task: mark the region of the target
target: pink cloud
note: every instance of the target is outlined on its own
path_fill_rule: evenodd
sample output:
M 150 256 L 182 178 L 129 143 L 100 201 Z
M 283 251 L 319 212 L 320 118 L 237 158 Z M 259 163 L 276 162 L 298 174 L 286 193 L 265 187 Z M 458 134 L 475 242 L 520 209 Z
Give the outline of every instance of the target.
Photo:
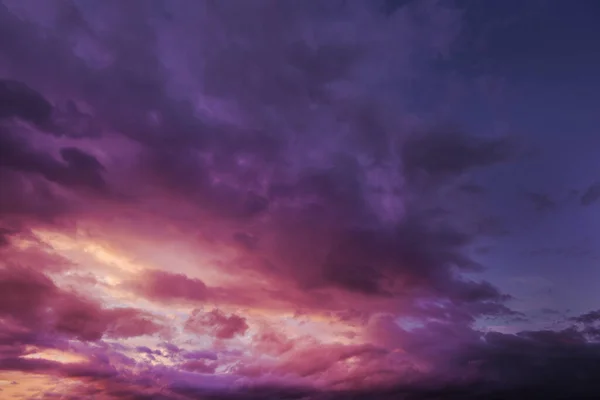
M 186 371 L 188 371 L 200 373 L 211 374 L 215 372 L 215 366 L 208 363 L 204 360 L 190 360 L 180 365 L 180 368 Z
M 31 329 L 62 334 L 85 341 L 92 341 L 101 339 L 105 335 L 110 337 L 121 338 L 155 334 L 164 329 L 148 314 L 142 311 L 130 308 L 116 308 L 110 309 L 104 308 L 95 301 L 82 297 L 77 293 L 60 289 L 45 275 L 30 268 L 16 267 L 6 267 L 0 269 L 0 315 L 13 318 L 25 327 Z
M 249 328 L 244 318 L 235 314 L 227 315 L 218 309 L 214 309 L 208 312 L 206 312 L 201 309 L 195 309 L 191 314 L 185 324 L 186 331 L 201 334 L 209 334 L 214 336 L 219 339 L 231 339 L 238 335 L 244 335 Z
M 157 270 L 152 271 L 146 271 L 139 281 L 133 282 L 131 285 L 141 294 L 151 299 L 162 301 L 173 301 L 177 300 L 190 301 L 199 301 L 206 300 L 208 293 L 208 288 L 201 280 L 190 278 L 182 274 L 176 274 Z
M 294 346 L 294 342 L 287 338 L 283 334 L 272 329 L 265 329 L 253 336 L 253 344 L 255 348 L 259 353 L 279 356 L 291 350 Z
M 486 206 L 451 194 L 484 169 L 514 160 L 515 144 L 506 137 L 489 137 L 438 124 L 438 109 L 448 109 L 444 86 L 462 86 L 462 79 L 440 72 L 458 37 L 463 15 L 455 7 L 434 1 L 414 2 L 388 10 L 377 2 L 197 2 L 70 2 L 45 2 L 35 7 L 14 0 L 0 6 L 0 73 L 0 84 L 0 370 L 73 381 L 72 396 L 81 398 L 186 400 L 196 398 L 309 398 L 319 390 L 335 396 L 417 382 L 458 382 L 499 377 L 509 383 L 570 375 L 574 382 L 598 365 L 598 317 L 593 311 L 569 322 L 580 324 L 562 332 L 485 333 L 474 328 L 482 318 L 505 319 L 517 315 L 508 306 L 513 299 L 485 280 L 465 277 L 483 269 L 472 250 L 482 237 L 470 224 Z M 429 93 L 435 94 L 431 109 L 414 111 Z

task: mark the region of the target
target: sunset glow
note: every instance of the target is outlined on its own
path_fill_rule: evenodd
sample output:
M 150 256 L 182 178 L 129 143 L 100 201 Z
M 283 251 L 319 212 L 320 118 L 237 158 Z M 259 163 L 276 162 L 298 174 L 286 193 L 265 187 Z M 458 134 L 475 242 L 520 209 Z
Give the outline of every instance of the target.
M 600 9 L 595 1 L 347 0 L 0 0 L 0 399 L 203 400 L 325 400 L 526 399 L 532 393 L 543 398 L 600 398 L 600 250 L 600 163 L 598 49 Z

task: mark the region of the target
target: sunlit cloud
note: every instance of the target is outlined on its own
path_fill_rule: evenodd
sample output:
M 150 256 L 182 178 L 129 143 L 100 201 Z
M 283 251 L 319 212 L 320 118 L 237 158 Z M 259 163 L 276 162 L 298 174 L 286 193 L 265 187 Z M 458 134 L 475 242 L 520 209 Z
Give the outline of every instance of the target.
M 283 399 L 397 398 L 399 392 L 441 398 L 438 388 L 474 393 L 482 387 L 505 390 L 556 381 L 587 389 L 598 386 L 590 377 L 599 360 L 600 320 L 594 310 L 568 312 L 546 304 L 560 284 L 532 261 L 526 272 L 512 255 L 526 240 L 525 227 L 575 204 L 590 213 L 598 197 L 595 182 L 567 196 L 525 189 L 511 199 L 519 177 L 538 173 L 514 171 L 533 155 L 522 136 L 498 129 L 502 106 L 487 104 L 498 99 L 496 77 L 465 69 L 479 40 L 471 30 L 479 6 L 431 1 L 156 1 L 0 1 L 0 330 L 0 398 L 130 399 L 169 400 L 271 398 Z M 591 251 L 562 251 L 583 259 L 594 259 Z M 530 257 L 557 253 L 554 249 L 527 253 Z

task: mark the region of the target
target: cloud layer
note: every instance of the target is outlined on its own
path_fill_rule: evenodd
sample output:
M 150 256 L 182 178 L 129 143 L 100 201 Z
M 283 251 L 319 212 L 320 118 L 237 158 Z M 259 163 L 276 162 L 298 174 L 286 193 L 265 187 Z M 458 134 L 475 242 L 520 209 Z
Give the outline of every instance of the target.
M 381 2 L 165 1 L 44 2 L 5 1 L 0 7 L 0 227 L 0 377 L 2 394 L 32 393 L 33 398 L 57 395 L 113 399 L 336 398 L 438 398 L 442 396 L 487 396 L 492 391 L 534 390 L 552 379 L 554 392 L 598 389 L 591 372 L 600 364 L 598 316 L 594 312 L 566 321 L 561 329 L 501 333 L 480 328 L 481 321 L 503 322 L 525 317 L 510 307 L 511 296 L 476 274 L 485 269 L 476 253 L 490 236 L 472 202 L 486 192 L 471 179 L 482 170 L 497 168 L 518 158 L 522 152 L 514 138 L 470 130 L 447 119 L 456 86 L 467 89 L 471 83 L 448 72 L 445 64 L 460 47 L 463 16 L 459 9 L 434 1 L 412 2 L 389 9 Z M 593 185 L 579 199 L 590 206 L 598 196 Z M 531 196 L 536 208 L 547 208 L 547 200 Z

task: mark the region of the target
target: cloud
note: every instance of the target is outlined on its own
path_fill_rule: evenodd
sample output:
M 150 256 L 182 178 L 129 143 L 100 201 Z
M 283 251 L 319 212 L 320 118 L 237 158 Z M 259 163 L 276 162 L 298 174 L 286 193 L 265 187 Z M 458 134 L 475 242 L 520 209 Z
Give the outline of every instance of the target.
M 547 393 L 550 397 L 570 393 L 594 393 L 597 389 L 597 385 L 587 371 L 590 367 L 598 362 L 599 353 L 597 344 L 587 342 L 579 331 L 567 329 L 559 332 L 551 331 L 523 332 L 516 335 L 490 334 L 486 335 L 486 341 L 489 347 L 483 351 L 481 356 L 484 361 L 482 365 L 483 370 L 505 384 L 512 382 L 518 389 L 529 388 Z
M 220 339 L 231 339 L 238 335 L 244 335 L 248 329 L 248 326 L 245 319 L 236 314 L 226 315 L 218 309 L 214 309 L 208 312 L 206 312 L 201 309 L 195 309 L 191 314 L 185 324 L 185 330 L 198 334 L 208 334 Z
M 6 127 L 0 126 L 0 166 L 22 173 L 30 173 L 39 174 L 49 181 L 57 183 L 67 187 L 85 187 L 103 191 L 105 187 L 105 182 L 102 175 L 104 168 L 96 158 L 82 150 L 74 147 L 67 147 L 60 150 L 61 160 L 57 159 L 47 153 L 38 151 L 33 148 L 26 141 L 7 131 Z
M 4 317 L 9 317 L 22 327 L 25 336 L 35 332 L 63 335 L 84 341 L 95 341 L 100 339 L 104 336 L 115 338 L 123 338 L 154 334 L 160 332 L 163 328 L 142 311 L 128 308 L 104 308 L 93 301 L 80 296 L 76 293 L 60 289 L 45 275 L 30 268 L 16 267 L 9 267 L 0 268 L 0 288 L 2 288 L 0 312 Z
M 591 311 L 587 313 L 581 315 L 577 317 L 572 318 L 573 321 L 580 323 L 587 324 L 591 324 L 600 321 L 600 310 L 596 311 Z
M 588 206 L 600 199 L 600 183 L 596 183 L 587 188 L 580 198 L 580 203 L 585 206 Z
M 35 91 L 22 82 L 12 80 L 2 79 L 0 82 L 0 119 L 17 117 L 30 122 L 40 125 L 49 120 L 51 116 L 53 108 L 51 104 L 39 93 Z
M 192 360 L 184 363 L 180 366 L 183 370 L 200 373 L 206 373 L 210 374 L 215 372 L 215 366 L 211 365 L 206 362 L 202 360 Z
M 415 179 L 421 176 L 436 178 L 449 177 L 459 175 L 473 169 L 480 168 L 508 161 L 515 155 L 515 148 L 512 142 L 506 138 L 488 138 L 475 136 L 456 131 L 432 131 L 422 134 L 416 134 L 410 138 L 402 148 L 402 158 L 403 166 L 408 176 Z
M 146 271 L 144 275 L 140 279 L 130 283 L 133 288 L 141 294 L 151 299 L 161 301 L 174 301 L 178 300 L 197 301 L 206 300 L 209 292 L 207 287 L 201 280 L 190 278 L 182 274 L 176 274 L 157 270 L 152 271 Z
M 463 222 L 480 216 L 472 204 L 485 196 L 457 196 L 447 193 L 445 184 L 472 181 L 474 173 L 514 159 L 516 147 L 510 139 L 437 127 L 436 104 L 429 110 L 415 111 L 412 90 L 438 93 L 438 84 L 448 79 L 437 67 L 452 51 L 462 23 L 459 10 L 437 2 L 414 2 L 383 13 L 377 2 L 100 2 L 93 4 L 66 1 L 38 6 L 0 5 L 0 68 L 15 80 L 0 80 L 0 159 L 2 238 L 2 252 L 18 260 L 38 260 L 31 268 L 7 264 L 0 271 L 0 351 L 3 370 L 74 380 L 73 396 L 118 398 L 280 398 L 361 396 L 365 387 L 377 394 L 382 388 L 423 381 L 463 384 L 492 380 L 520 384 L 528 378 L 555 377 L 552 356 L 577 364 L 568 354 L 595 348 L 591 328 L 555 333 L 484 334 L 474 327 L 485 318 L 500 320 L 520 315 L 509 308 L 511 297 L 489 282 L 472 276 L 484 268 L 471 251 L 502 228 L 483 220 L 477 233 Z M 49 348 L 85 357 L 89 362 L 26 358 Z M 479 186 L 464 184 L 457 189 L 474 195 L 483 191 Z M 52 256 L 68 259 L 61 268 L 50 268 Z M 548 361 L 549 369 L 539 372 L 537 360 Z M 513 360 L 527 366 L 511 372 Z M 423 388 L 408 387 L 417 396 Z
M 0 192 L 0 213 L 4 218 L 13 217 L 20 217 L 26 219 L 34 219 L 38 221 L 50 221 L 69 210 L 69 199 L 59 192 L 42 178 L 35 176 L 26 176 L 14 170 L 0 168 L 0 178 L 2 182 L 4 190 Z
M 548 211 L 553 209 L 556 207 L 556 203 L 549 195 L 540 193 L 530 192 L 525 194 L 526 196 L 533 206 L 537 211 Z
M 215 361 L 218 359 L 218 355 L 214 352 L 210 351 L 196 350 L 198 351 L 191 351 L 184 354 L 184 358 L 191 360 L 200 360 L 202 359 Z

